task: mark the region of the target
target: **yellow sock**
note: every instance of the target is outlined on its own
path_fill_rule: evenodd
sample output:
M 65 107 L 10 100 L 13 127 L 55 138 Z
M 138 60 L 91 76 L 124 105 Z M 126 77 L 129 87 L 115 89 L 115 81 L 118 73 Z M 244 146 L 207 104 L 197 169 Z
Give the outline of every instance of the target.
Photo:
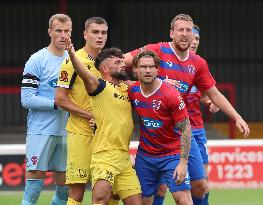
M 109 205 L 119 205 L 119 200 L 110 199 Z
M 81 205 L 81 202 L 78 202 L 71 198 L 68 198 L 67 205 Z

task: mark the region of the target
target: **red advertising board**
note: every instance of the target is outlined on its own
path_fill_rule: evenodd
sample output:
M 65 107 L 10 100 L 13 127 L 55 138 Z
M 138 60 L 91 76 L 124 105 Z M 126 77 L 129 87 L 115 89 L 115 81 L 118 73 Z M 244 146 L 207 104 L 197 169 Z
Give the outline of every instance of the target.
M 209 184 L 210 188 L 263 188 L 263 140 L 208 140 L 209 166 L 209 172 L 208 170 Z M 25 177 L 24 179 L 25 169 L 25 145 L 0 145 L 0 190 L 7 190 L 22 189 L 24 185 Z M 138 142 L 132 142 L 130 146 L 130 155 L 133 163 L 135 159 L 137 151 Z M 51 173 L 49 173 L 45 181 L 45 185 L 52 185 L 53 181 Z
M 209 166 L 208 171 L 209 183 L 209 187 L 213 189 L 214 188 L 253 188 L 263 188 L 263 140 L 208 140 Z M 134 161 L 137 150 L 138 142 L 132 142 L 130 148 L 131 159 Z

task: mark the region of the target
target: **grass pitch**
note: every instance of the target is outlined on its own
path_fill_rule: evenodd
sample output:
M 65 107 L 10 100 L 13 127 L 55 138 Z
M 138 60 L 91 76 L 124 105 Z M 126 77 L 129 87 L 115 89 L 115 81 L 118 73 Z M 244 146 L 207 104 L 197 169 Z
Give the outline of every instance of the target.
M 226 189 L 224 190 L 211 190 L 209 199 L 210 205 L 262 205 L 263 203 L 263 189 Z M 23 193 L 24 192 L 8 192 L 0 191 L 0 204 L 3 205 L 20 205 Z M 38 205 L 49 205 L 53 195 L 53 192 L 49 191 L 43 191 L 41 194 L 40 199 L 39 197 Z M 85 194 L 85 198 L 83 204 L 84 205 L 92 204 L 91 203 L 91 193 L 88 189 Z M 166 198 L 165 199 L 164 205 L 170 205 L 174 204 L 171 194 L 167 194 Z M 120 205 L 122 204 L 121 202 Z

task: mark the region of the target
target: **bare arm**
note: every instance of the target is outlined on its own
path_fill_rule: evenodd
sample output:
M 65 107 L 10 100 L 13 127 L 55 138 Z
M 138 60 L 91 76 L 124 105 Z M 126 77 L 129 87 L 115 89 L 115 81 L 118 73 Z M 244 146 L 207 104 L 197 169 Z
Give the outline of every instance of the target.
M 124 55 L 124 62 L 127 68 L 128 67 L 132 66 L 132 61 L 133 57 L 130 52 L 125 54 Z
M 92 119 L 92 113 L 87 111 L 88 110 L 83 109 L 74 103 L 69 97 L 69 90 L 66 88 L 58 87 L 56 88 L 55 103 L 56 105 L 64 110 L 65 110 L 73 114 L 88 120 Z
M 99 84 L 99 82 L 96 76 L 91 73 L 79 60 L 75 55 L 74 49 L 70 39 L 68 38 L 65 39 L 66 43 L 66 48 L 68 51 L 74 69 L 81 79 L 84 81 L 85 87 L 88 93 L 93 93 L 97 88 Z
M 205 105 L 208 106 L 209 106 L 209 110 L 211 113 L 215 113 L 219 111 L 219 108 L 215 105 L 214 105 L 207 95 L 202 94 L 201 99 L 200 97 L 200 102 Z
M 181 161 L 181 159 L 187 163 L 188 161 L 189 154 L 190 150 L 191 140 L 191 127 L 190 122 L 188 118 L 187 118 L 183 120 L 182 121 L 177 123 L 177 126 L 181 132 L 181 136 L 180 151 L 181 149 L 180 159 Z
M 239 129 L 239 131 L 244 133 L 244 137 L 246 137 L 248 136 L 250 132 L 249 128 L 247 124 L 242 118 L 236 111 L 229 102 L 218 90 L 214 85 L 213 87 L 208 90 L 204 92 L 210 99 L 213 103 L 214 104 L 227 115 L 234 120 L 235 120 L 237 128 Z
M 190 149 L 191 143 L 191 128 L 190 123 L 188 118 L 185 119 L 181 121 L 182 122 L 177 123 L 177 127 L 180 129 L 181 133 L 181 138 L 180 151 L 181 149 L 180 157 L 180 161 L 176 168 L 175 169 L 173 176 L 176 180 L 176 184 L 181 184 L 185 179 L 187 172 L 187 166 Z

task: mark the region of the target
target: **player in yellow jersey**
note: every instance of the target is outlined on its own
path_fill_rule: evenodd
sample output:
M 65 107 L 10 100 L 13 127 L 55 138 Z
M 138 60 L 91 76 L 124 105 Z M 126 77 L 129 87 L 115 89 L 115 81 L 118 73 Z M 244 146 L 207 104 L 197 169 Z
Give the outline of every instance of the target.
M 82 80 L 75 71 L 69 58 L 62 63 L 59 78 L 57 85 L 58 85 L 56 96 L 56 105 L 71 113 L 66 127 L 67 133 L 67 145 L 68 151 L 67 160 L 66 183 L 70 186 L 68 205 L 75 204 L 81 204 L 84 195 L 86 183 L 89 179 L 90 173 L 91 147 L 92 145 L 93 131 L 89 123 L 92 117 L 90 102 L 89 97 L 86 92 L 84 84 Z M 87 19 L 85 25 L 84 38 L 86 42 L 84 47 L 76 52 L 76 55 L 85 66 L 85 68 L 96 76 L 100 77 L 101 75 L 99 71 L 94 66 L 94 60 L 106 43 L 108 26 L 106 21 L 100 17 L 92 17 Z
M 104 49 L 95 59 L 95 66 L 101 73 L 103 78 L 98 78 L 84 67 L 85 66 L 79 61 L 74 52 L 69 38 L 67 38 L 66 43 L 69 54 L 74 67 L 79 76 L 83 79 L 87 93 L 91 96 L 90 100 L 93 114 L 97 124 L 97 129 L 93 141 L 91 165 L 92 185 L 92 196 L 93 204 L 105 205 L 109 203 L 112 191 L 122 199 L 125 205 L 142 205 L 141 188 L 137 176 L 133 168 L 128 151 L 130 139 L 133 129 L 132 109 L 127 92 L 128 86 L 121 81 L 127 78 L 125 71 L 125 66 L 123 58 L 123 53 L 117 48 Z

